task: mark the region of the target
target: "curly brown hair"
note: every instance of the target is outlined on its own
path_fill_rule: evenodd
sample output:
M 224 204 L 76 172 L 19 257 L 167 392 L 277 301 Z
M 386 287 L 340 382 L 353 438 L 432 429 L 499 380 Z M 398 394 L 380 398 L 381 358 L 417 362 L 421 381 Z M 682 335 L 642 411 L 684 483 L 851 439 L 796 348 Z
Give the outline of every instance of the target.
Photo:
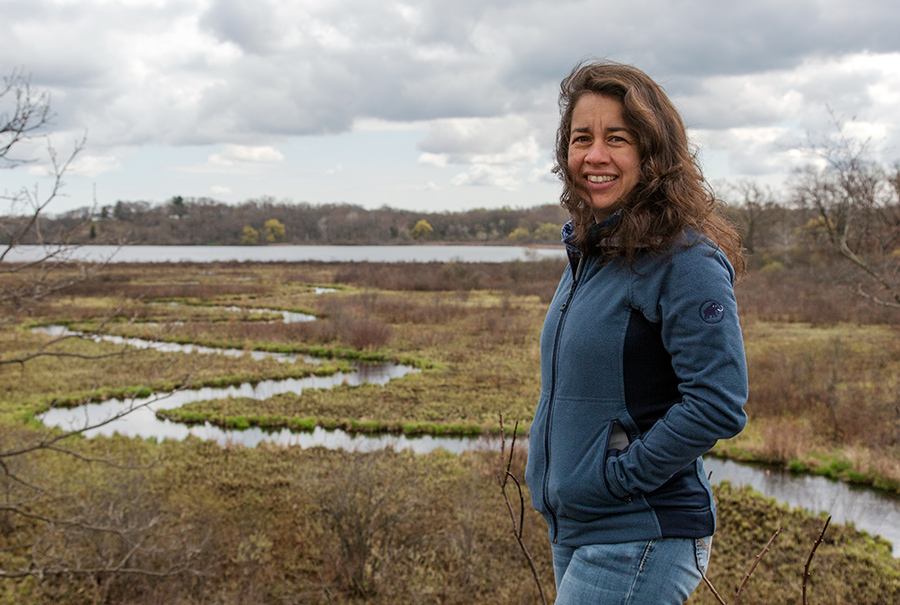
M 569 145 L 573 111 L 578 100 L 586 94 L 598 94 L 620 101 L 625 125 L 636 137 L 641 164 L 638 182 L 621 202 L 619 219 L 605 234 L 608 254 L 633 262 L 638 252 L 659 252 L 671 250 L 674 243 L 688 231 L 706 236 L 723 250 L 740 276 L 745 269 L 740 237 L 722 213 L 722 207 L 704 178 L 696 158 L 689 148 L 685 126 L 678 112 L 661 87 L 642 71 L 629 65 L 602 60 L 579 63 L 561 83 L 559 105 L 561 117 L 556 142 L 556 164 L 553 171 L 565 184 L 559 202 L 572 216 L 576 246 L 587 247 L 588 230 L 594 223 L 592 208 L 578 193 L 568 163 Z

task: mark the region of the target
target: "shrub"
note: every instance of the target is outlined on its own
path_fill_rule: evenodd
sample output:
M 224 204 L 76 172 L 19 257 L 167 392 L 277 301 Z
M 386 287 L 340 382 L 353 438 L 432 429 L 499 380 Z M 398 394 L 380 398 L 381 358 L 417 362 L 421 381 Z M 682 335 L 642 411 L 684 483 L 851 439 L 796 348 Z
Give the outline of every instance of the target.
M 375 349 L 386 345 L 393 336 L 393 330 L 391 326 L 372 319 L 360 318 L 345 318 L 340 322 L 339 329 L 340 339 L 358 350 Z

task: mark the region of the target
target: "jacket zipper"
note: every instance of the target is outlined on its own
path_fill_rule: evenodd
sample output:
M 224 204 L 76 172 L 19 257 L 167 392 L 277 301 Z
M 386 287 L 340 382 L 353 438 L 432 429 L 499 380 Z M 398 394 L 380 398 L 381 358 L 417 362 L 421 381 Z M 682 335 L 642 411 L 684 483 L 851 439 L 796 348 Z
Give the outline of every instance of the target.
M 579 259 L 570 290 L 566 300 L 560 308 L 560 316 L 555 335 L 552 359 L 552 373 L 551 390 L 547 407 L 544 436 L 545 458 L 545 467 L 543 476 L 542 497 L 545 509 L 549 512 L 552 522 L 552 534 L 551 541 L 557 544 L 558 526 L 558 519 L 555 511 L 548 501 L 548 492 L 550 457 L 550 436 L 552 409 L 555 394 L 557 358 L 561 332 L 566 312 L 572 300 L 583 270 L 584 262 L 584 254 Z

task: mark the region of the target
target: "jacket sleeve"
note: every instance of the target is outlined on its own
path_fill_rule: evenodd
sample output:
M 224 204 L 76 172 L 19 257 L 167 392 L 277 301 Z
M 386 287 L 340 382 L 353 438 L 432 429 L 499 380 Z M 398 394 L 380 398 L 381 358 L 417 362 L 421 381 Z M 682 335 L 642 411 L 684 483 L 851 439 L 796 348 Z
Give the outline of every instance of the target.
M 630 298 L 651 322 L 660 323 L 663 345 L 671 356 L 673 368 L 680 382 L 681 400 L 675 403 L 661 419 L 622 452 L 607 459 L 605 471 L 610 490 L 616 496 L 624 499 L 632 494 L 652 492 L 672 476 L 709 450 L 719 439 L 730 438 L 742 430 L 747 420 L 743 408 L 748 396 L 746 361 L 733 286 L 734 272 L 724 253 L 703 242 L 693 246 L 680 249 L 662 262 L 640 266 L 632 282 Z

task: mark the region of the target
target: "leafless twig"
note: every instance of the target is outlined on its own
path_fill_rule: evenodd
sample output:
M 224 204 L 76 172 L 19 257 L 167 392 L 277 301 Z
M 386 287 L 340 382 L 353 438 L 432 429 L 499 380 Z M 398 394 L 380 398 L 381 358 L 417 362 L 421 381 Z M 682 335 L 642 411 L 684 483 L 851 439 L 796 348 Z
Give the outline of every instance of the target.
M 784 527 L 779 527 L 769 540 L 761 552 L 757 555 L 736 592 L 733 603 L 733 605 L 739 605 L 741 601 L 743 591 L 750 577 L 755 570 L 761 559 L 770 549 L 775 540 L 782 531 Z M 726 601 L 723 599 L 705 573 L 702 580 L 713 594 L 717 601 L 722 605 L 728 605 Z
M 703 581 L 713 594 L 714 596 L 721 605 L 728 605 L 726 601 L 722 598 L 714 586 L 705 573 L 704 573 L 703 577 Z
M 825 533 L 831 520 L 831 516 L 829 516 L 818 538 L 814 543 L 805 565 L 802 583 L 802 605 L 808 605 L 807 596 L 807 584 L 810 577 L 810 566 L 816 550 L 823 541 Z
M 770 549 L 775 540 L 782 531 L 783 530 L 783 526 L 778 528 L 769 540 L 763 549 L 756 557 L 740 585 L 735 596 L 734 605 L 739 605 L 741 601 L 742 592 L 746 585 L 750 577 L 763 557 Z
M 513 533 L 528 563 L 540 594 L 542 603 L 546 605 L 547 601 L 542 583 L 535 563 L 523 540 L 524 516 L 525 505 L 524 498 L 520 482 L 511 471 L 511 466 L 513 458 L 518 425 L 516 421 L 508 459 L 505 455 L 505 432 L 503 422 L 502 413 L 500 413 L 501 452 L 500 461 L 501 465 L 498 480 L 513 527 Z M 517 489 L 519 501 L 519 517 L 517 521 L 513 506 L 507 491 L 508 479 L 513 481 Z

